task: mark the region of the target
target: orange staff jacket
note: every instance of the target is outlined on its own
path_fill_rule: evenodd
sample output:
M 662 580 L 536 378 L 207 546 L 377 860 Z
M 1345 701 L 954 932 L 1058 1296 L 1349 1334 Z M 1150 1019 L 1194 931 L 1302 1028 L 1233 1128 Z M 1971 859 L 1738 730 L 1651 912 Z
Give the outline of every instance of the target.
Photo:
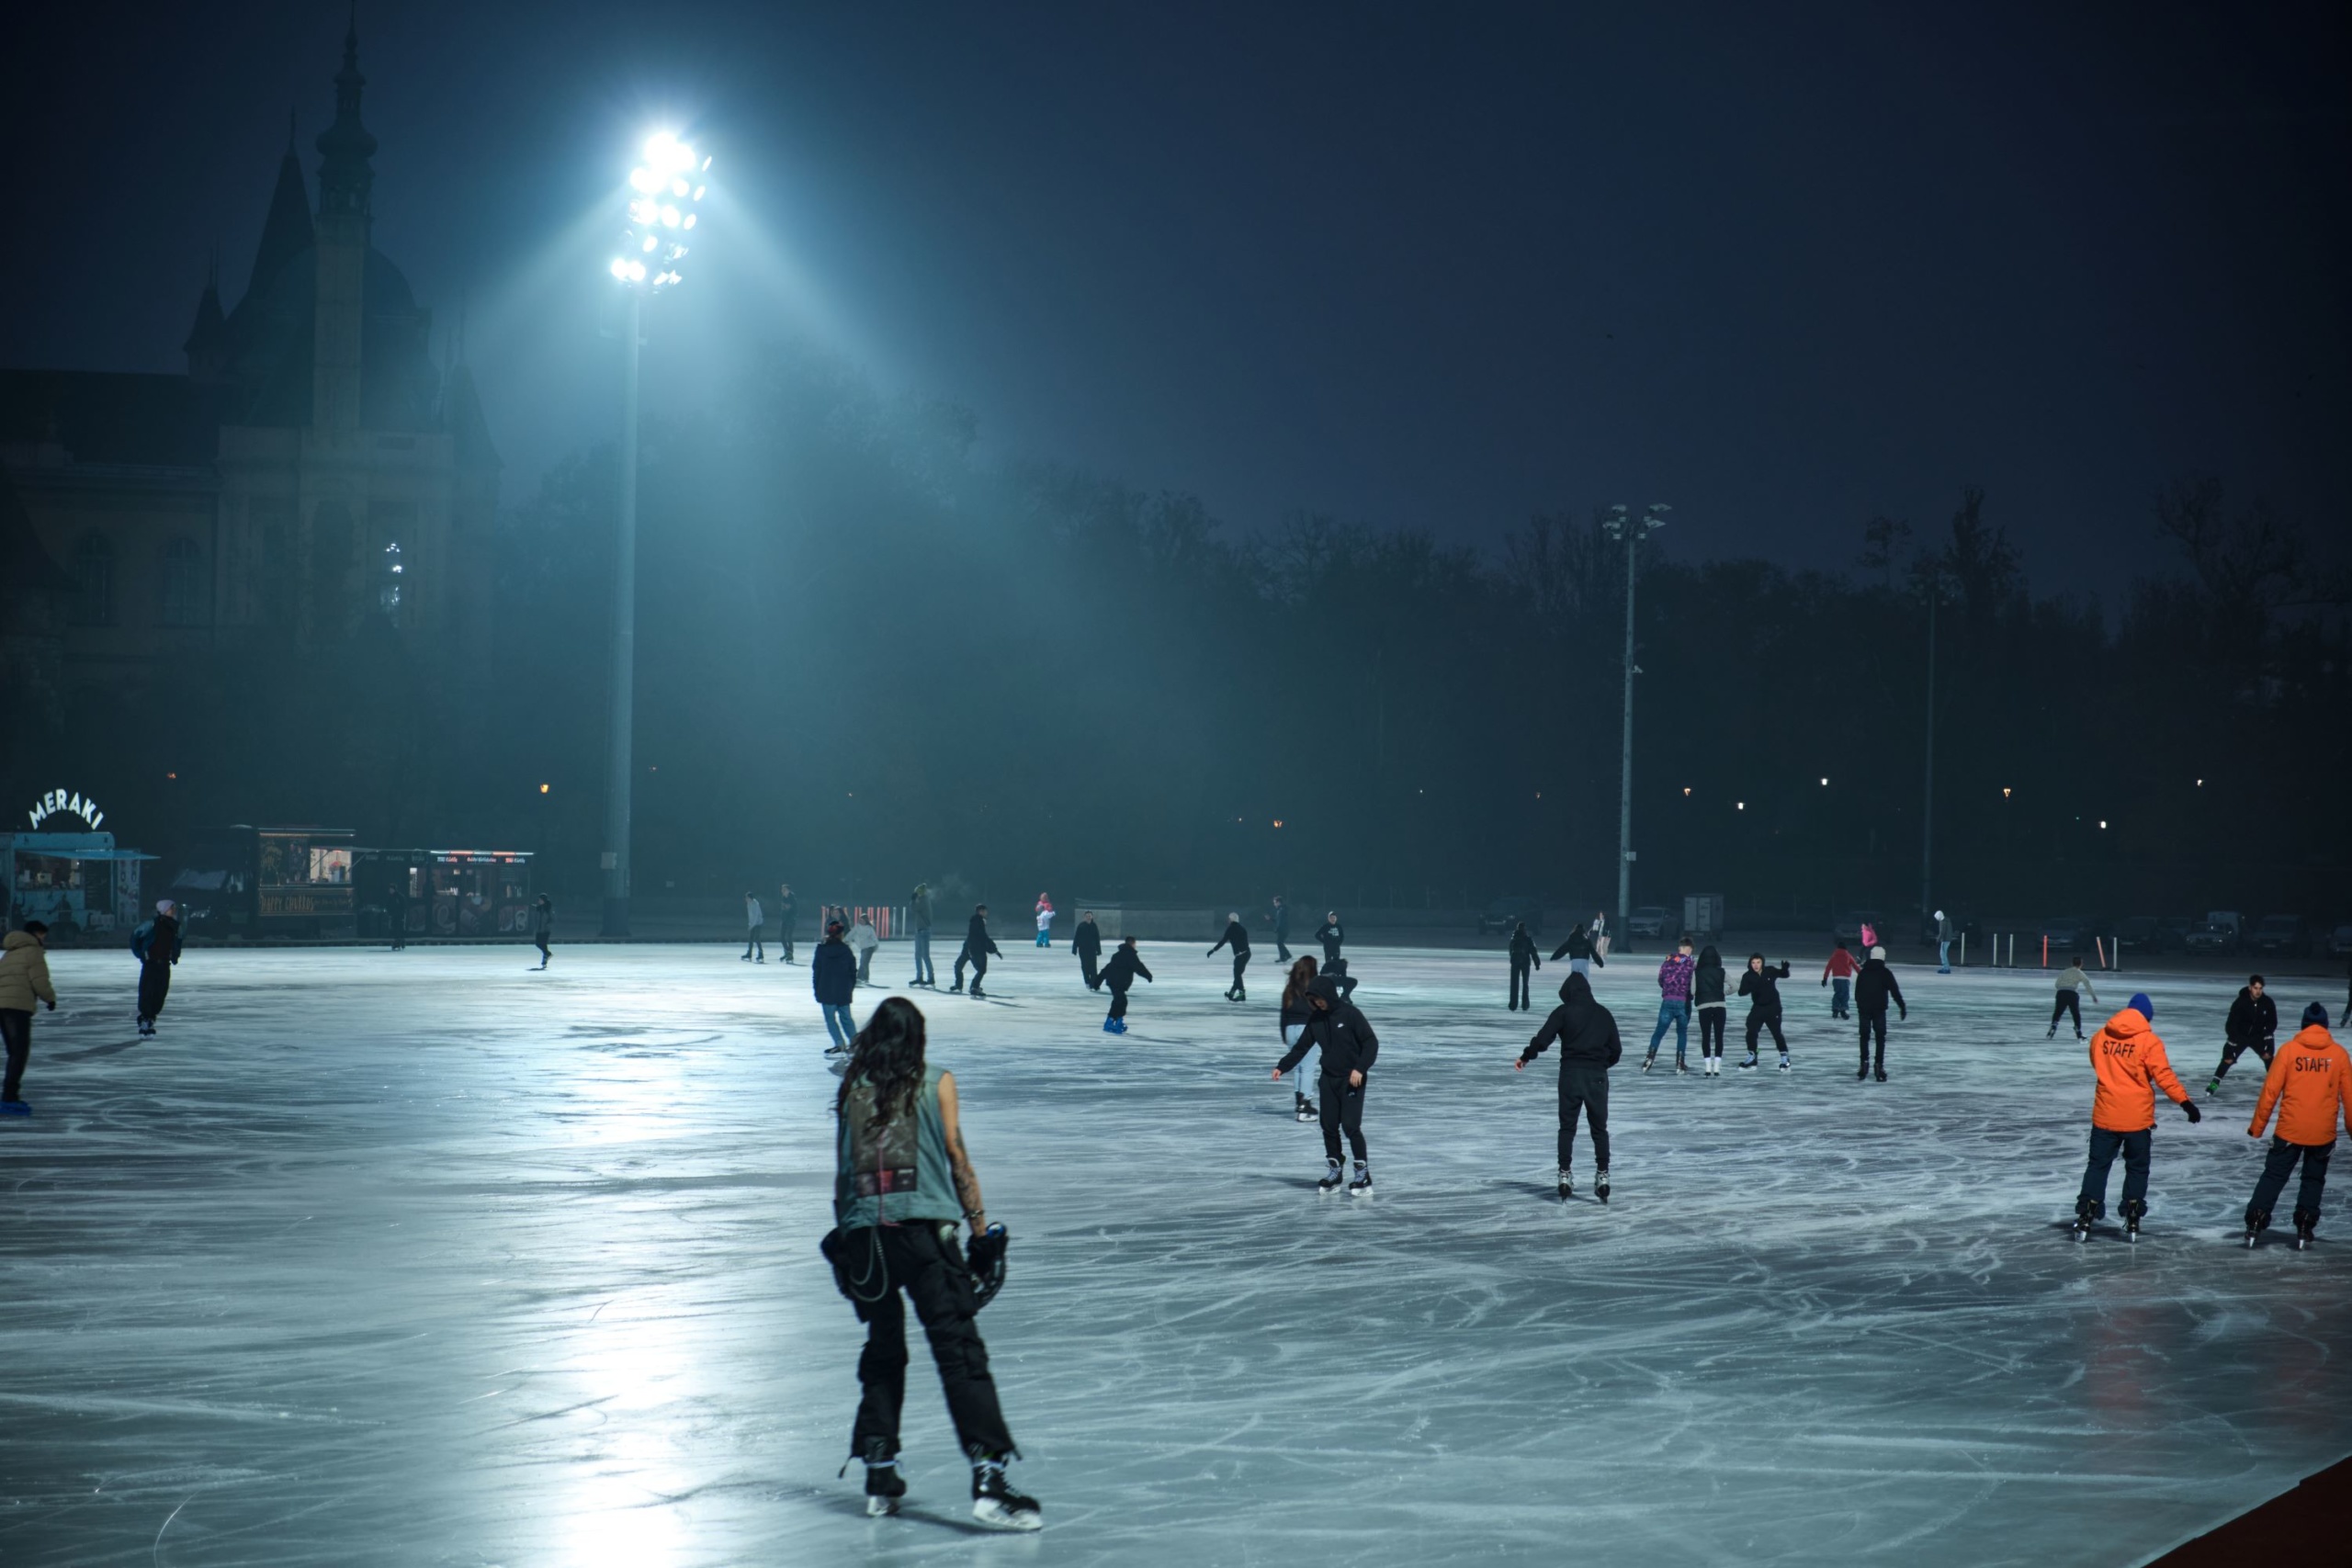
M 2352 1122 L 2352 1059 L 2322 1025 L 2313 1024 L 2303 1027 L 2286 1046 L 2276 1052 L 2248 1129 L 2249 1135 L 2260 1136 L 2276 1106 L 2278 1136 L 2290 1143 L 2307 1145 L 2332 1145 L 2336 1136 L 2339 1113 Z

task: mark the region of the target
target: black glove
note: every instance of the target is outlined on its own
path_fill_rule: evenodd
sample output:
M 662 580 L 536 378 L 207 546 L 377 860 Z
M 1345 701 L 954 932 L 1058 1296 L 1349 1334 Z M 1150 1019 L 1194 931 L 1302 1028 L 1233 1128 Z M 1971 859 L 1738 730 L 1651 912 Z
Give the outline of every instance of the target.
M 2181 1104 L 2181 1109 L 2188 1119 L 2192 1124 L 2201 1122 L 2202 1116 L 2201 1111 L 2193 1100 L 2183 1100 Z

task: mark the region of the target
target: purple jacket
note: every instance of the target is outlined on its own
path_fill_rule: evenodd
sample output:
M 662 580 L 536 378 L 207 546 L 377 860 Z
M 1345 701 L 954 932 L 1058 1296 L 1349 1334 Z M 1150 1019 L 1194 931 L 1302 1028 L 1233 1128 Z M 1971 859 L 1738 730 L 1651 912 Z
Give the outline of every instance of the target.
M 1697 964 L 1690 955 L 1678 952 L 1664 961 L 1658 969 L 1658 980 L 1663 1000 L 1689 1002 Z

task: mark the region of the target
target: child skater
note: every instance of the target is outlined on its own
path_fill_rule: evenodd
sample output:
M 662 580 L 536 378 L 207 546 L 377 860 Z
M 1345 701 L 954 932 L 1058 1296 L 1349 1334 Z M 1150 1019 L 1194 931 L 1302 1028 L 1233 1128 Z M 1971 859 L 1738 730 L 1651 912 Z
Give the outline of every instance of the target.
M 1137 976 L 1148 982 L 1154 977 L 1140 960 L 1134 936 L 1124 937 L 1102 973 L 1102 979 L 1111 991 L 1112 998 L 1103 1028 L 1104 1032 L 1123 1034 L 1127 1032 L 1125 1021 L 1128 991 Z
M 1712 943 L 1702 950 L 1693 976 L 1692 994 L 1699 1022 L 1704 1076 L 1720 1077 L 1727 1015 L 1726 977 L 1719 952 Z
M 2142 992 L 2095 1033 L 2087 1049 L 2097 1077 L 2088 1161 L 2077 1201 L 2073 1231 L 2076 1242 L 2087 1241 L 2094 1220 L 2103 1215 L 2108 1174 L 2119 1151 L 2125 1158 L 2126 1173 L 2121 1208 L 2128 1240 L 2137 1241 L 2149 1179 L 2156 1089 L 2179 1104 L 2191 1124 L 2201 1121 L 2201 1112 L 2171 1069 L 2164 1043 L 2152 1029 L 2153 1002 Z
M 1281 999 L 1279 1031 L 1285 1051 L 1298 1044 L 1314 1015 L 1306 993 L 1317 976 L 1317 964 L 1312 956 L 1302 956 L 1291 966 Z M 1318 1114 L 1315 1102 L 1295 1088 L 1295 1114 L 1300 1122 L 1315 1122 Z
M 1320 1050 L 1320 1122 L 1327 1156 L 1327 1175 L 1317 1186 L 1323 1195 L 1338 1190 L 1342 1182 L 1341 1133 L 1344 1129 L 1354 1156 L 1354 1177 L 1347 1185 L 1351 1195 L 1365 1196 L 1374 1191 L 1362 1119 L 1367 1076 L 1377 1055 L 1378 1039 L 1362 1012 L 1343 998 L 1339 985 L 1327 974 L 1313 980 L 1306 992 L 1311 1016 L 1304 1032 L 1272 1070 L 1275 1080 L 1300 1063 L 1310 1049 Z
M 1768 964 L 1762 953 L 1752 953 L 1737 987 L 1737 995 L 1750 998 L 1750 1010 L 1746 1025 L 1747 1059 L 1740 1065 L 1743 1071 L 1757 1067 L 1760 1031 L 1769 1030 L 1776 1043 L 1780 1072 L 1791 1071 L 1791 1062 L 1781 1025 L 1782 1007 L 1777 989 L 1777 980 L 1788 977 L 1792 966 L 1785 960 L 1776 967 Z
M 1572 973 L 1560 987 L 1561 1002 L 1517 1059 L 1519 1071 L 1556 1040 L 1561 1046 L 1557 1192 L 1563 1201 L 1573 1196 L 1572 1156 L 1577 1116 L 1581 1109 L 1590 1132 L 1596 1157 L 1595 1194 L 1604 1205 L 1610 1197 L 1610 1145 L 1607 1123 L 1608 1072 L 1622 1057 L 1622 1044 L 1614 1015 L 1594 998 L 1588 976 Z
M 1838 937 L 1832 953 L 1825 964 L 1821 984 L 1831 988 L 1832 1019 L 1837 1020 L 1849 1019 L 1851 985 L 1859 967 L 1844 938 Z
M 2300 1032 L 2273 1056 L 2247 1134 L 2259 1139 L 2276 1106 L 2278 1128 L 2245 1215 L 2245 1245 L 2252 1248 L 2270 1222 L 2272 1207 L 2299 1160 L 2302 1177 L 2293 1215 L 2298 1250 L 2310 1247 L 2320 1215 L 2320 1201 L 2340 1119 L 2352 1123 L 2352 1060 L 2328 1032 L 2329 1016 L 2322 1003 L 2307 1005 Z

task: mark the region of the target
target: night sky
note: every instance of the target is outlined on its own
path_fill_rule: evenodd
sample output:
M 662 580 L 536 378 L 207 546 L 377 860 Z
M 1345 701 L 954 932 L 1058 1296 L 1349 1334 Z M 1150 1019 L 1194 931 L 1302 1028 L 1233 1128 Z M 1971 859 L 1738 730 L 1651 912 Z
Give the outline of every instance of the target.
M 695 276 L 650 325 L 649 411 L 689 420 L 718 405 L 749 343 L 799 340 L 842 352 L 888 387 L 970 406 L 991 455 L 1075 462 L 1146 489 L 1193 490 L 1235 528 L 1266 527 L 1301 508 L 1486 544 L 1534 511 L 1671 501 L 1675 550 L 1848 565 L 1873 513 L 1934 525 L 1969 481 L 2024 548 L 2039 591 L 2115 595 L 2147 562 L 2149 500 L 2169 477 L 2209 472 L 2334 534 L 2348 474 L 2346 186 L 2352 63 L 2342 7 L 1542 7 L 598 5 L 532 9 L 418 3 L 363 8 L 359 23 L 376 156 L 376 238 L 447 326 L 460 308 L 514 501 L 550 462 L 616 425 L 606 221 L 642 128 L 673 123 L 717 156 L 718 199 Z M 334 4 L 50 8 L 11 19 L 5 111 L 19 159 L 11 244 L 0 248 L 0 363 L 173 370 L 213 247 L 233 307 L 250 263 L 291 107 L 311 174 L 345 17 Z

